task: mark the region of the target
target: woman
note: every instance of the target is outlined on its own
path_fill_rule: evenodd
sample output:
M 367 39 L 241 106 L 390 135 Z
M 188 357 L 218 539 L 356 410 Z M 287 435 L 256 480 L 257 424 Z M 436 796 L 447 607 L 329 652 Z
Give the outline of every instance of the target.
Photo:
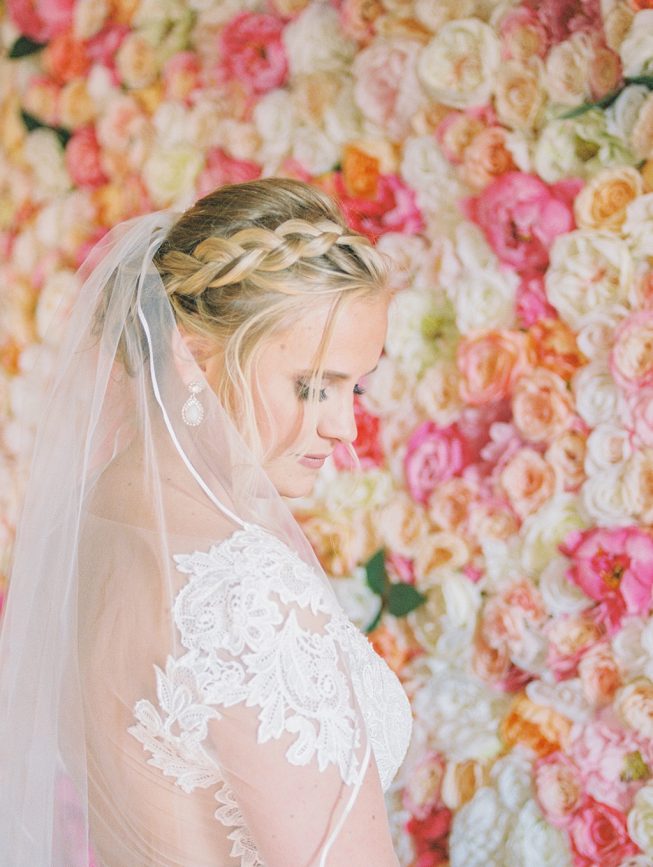
M 39 438 L 17 546 L 0 651 L 0 835 L 3 866 L 144 865 L 274 867 L 396 865 L 382 795 L 403 760 L 410 732 L 410 708 L 397 679 L 343 614 L 325 576 L 282 499 L 309 494 L 319 469 L 336 445 L 354 440 L 353 397 L 383 351 L 388 299 L 380 257 L 363 237 L 349 232 L 336 205 L 319 191 L 297 181 L 270 179 L 222 188 L 180 216 L 164 213 L 139 218 L 115 229 L 90 256 Z

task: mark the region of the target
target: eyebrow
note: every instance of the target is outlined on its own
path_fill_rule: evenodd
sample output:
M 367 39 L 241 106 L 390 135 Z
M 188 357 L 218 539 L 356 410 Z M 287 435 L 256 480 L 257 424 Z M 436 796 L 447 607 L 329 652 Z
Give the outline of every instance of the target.
M 325 370 L 323 373 L 323 378 L 331 380 L 345 380 L 351 378 L 350 374 L 331 370 Z M 314 371 L 310 370 L 304 370 L 299 372 L 299 375 L 308 377 L 312 376 Z M 378 363 L 374 368 L 361 376 L 360 378 L 367 376 L 374 372 L 378 368 Z

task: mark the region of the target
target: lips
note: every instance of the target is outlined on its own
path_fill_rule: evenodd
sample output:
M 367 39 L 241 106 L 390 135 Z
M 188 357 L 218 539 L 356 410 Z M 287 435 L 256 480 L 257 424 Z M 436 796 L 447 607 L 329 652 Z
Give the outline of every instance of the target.
M 299 462 L 304 466 L 314 469 L 318 469 L 322 467 L 326 460 L 330 455 L 328 454 L 312 455 L 304 455 L 299 458 Z

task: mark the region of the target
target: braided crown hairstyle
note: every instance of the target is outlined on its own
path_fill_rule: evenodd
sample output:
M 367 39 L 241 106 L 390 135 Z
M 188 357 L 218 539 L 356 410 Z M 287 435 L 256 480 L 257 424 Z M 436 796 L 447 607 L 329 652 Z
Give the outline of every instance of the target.
M 253 444 L 257 444 L 253 404 L 251 398 L 256 358 L 267 337 L 315 311 L 318 305 L 330 312 L 314 367 L 312 389 L 314 413 L 323 359 L 338 311 L 347 299 L 373 296 L 386 291 L 386 268 L 384 259 L 365 237 L 350 231 L 336 202 L 317 188 L 296 180 L 269 178 L 225 186 L 201 199 L 177 220 L 153 260 L 161 276 L 179 325 L 187 335 L 203 338 L 223 353 L 224 375 L 217 394 L 229 413 L 243 422 Z

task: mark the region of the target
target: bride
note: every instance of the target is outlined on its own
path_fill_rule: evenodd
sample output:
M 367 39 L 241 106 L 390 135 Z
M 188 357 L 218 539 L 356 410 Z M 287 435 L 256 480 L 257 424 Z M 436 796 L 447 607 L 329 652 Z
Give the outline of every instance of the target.
M 139 217 L 116 228 L 96 247 L 83 267 L 84 283 L 69 323 L 37 442 L 18 540 L 0 646 L 0 863 L 6 867 L 138 867 L 151 864 L 169 867 L 390 867 L 396 865 L 383 796 L 405 754 L 412 724 L 408 702 L 396 677 L 345 615 L 284 499 L 306 495 L 335 446 L 355 440 L 353 400 L 382 353 L 389 297 L 381 258 L 366 239 L 349 231 L 333 200 L 297 180 L 269 179 L 221 188 L 180 215 L 166 212 Z

